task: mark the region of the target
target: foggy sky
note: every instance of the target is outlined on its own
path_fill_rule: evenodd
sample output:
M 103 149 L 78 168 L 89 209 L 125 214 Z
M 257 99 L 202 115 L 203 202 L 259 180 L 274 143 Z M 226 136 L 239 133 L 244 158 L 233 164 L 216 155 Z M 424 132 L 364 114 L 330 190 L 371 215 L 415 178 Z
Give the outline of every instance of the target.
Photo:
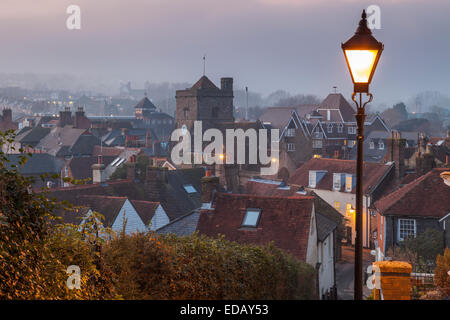
M 324 97 L 336 86 L 346 97 L 350 97 L 351 82 L 340 47 L 355 31 L 362 10 L 372 3 L 381 6 L 381 30 L 374 30 L 375 37 L 386 45 L 371 87 L 375 97 L 374 103 L 392 103 L 407 99 L 419 91 L 434 90 L 450 95 L 450 0 L 389 0 L 367 1 L 345 0 L 104 0 L 0 0 L 0 72 L 68 73 L 108 80 L 112 79 L 137 81 L 137 86 L 143 86 L 144 81 L 194 82 L 203 74 L 202 57 L 207 54 L 207 75 L 218 84 L 221 76 L 233 76 L 237 87 L 249 86 L 250 90 L 267 94 L 277 89 L 284 89 L 294 93 L 309 93 Z M 71 4 L 80 5 L 82 14 L 81 31 L 71 31 L 66 28 L 66 8 Z

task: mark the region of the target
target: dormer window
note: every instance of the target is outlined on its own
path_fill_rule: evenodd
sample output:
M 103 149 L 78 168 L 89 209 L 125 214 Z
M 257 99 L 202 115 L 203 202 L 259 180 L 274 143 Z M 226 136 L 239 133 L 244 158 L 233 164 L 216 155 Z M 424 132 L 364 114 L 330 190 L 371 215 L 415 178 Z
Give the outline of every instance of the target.
M 353 188 L 353 175 L 349 174 L 346 175 L 345 190 L 347 192 L 351 192 Z
M 369 147 L 370 149 L 374 149 L 374 142 L 370 142 Z
M 351 134 L 356 134 L 356 127 L 350 126 L 352 127 L 348 127 L 348 133 Z
M 316 172 L 314 171 L 309 171 L 309 187 L 314 188 L 316 187 Z
M 342 174 L 340 173 L 334 173 L 333 176 L 333 190 L 338 191 L 340 191 L 342 184 Z
M 327 127 L 327 131 L 328 133 L 332 133 L 333 131 L 333 125 L 332 124 L 328 124 Z
M 340 133 L 344 132 L 343 131 L 343 124 L 339 123 L 341 124 L 338 124 L 337 128 L 337 132 Z
M 256 227 L 259 221 L 261 210 L 262 209 L 250 209 L 250 208 L 246 210 L 246 212 L 242 225 L 242 227 Z
M 316 188 L 316 187 L 319 182 L 325 175 L 327 171 L 321 170 L 310 170 L 309 173 L 309 187 L 312 188 Z
M 380 150 L 384 150 L 384 143 L 385 142 L 381 141 L 379 143 L 379 148 Z

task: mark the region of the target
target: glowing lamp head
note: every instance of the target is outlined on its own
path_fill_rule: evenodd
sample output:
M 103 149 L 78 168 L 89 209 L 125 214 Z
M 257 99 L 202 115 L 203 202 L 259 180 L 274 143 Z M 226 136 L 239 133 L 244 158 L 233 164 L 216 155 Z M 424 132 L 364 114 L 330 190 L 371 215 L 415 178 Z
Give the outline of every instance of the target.
M 362 92 L 369 93 L 369 86 L 378 63 L 379 59 L 384 47 L 382 43 L 377 41 L 372 35 L 371 31 L 367 25 L 365 9 L 362 14 L 362 18 L 356 31 L 354 36 L 350 38 L 347 42 L 343 43 L 342 47 L 354 86 L 354 92 Z

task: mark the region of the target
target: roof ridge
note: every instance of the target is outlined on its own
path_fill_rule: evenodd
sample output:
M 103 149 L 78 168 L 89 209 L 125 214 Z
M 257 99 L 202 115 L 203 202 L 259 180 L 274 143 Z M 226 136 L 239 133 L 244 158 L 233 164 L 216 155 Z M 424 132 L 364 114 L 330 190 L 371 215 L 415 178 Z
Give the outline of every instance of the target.
M 377 203 L 382 203 L 382 201 L 388 201 L 393 199 L 398 195 L 400 195 L 400 197 L 396 199 L 396 201 L 388 204 L 386 208 L 383 209 L 383 211 L 387 211 L 388 210 L 406 196 L 406 195 L 417 187 L 419 187 L 420 183 L 424 180 L 425 180 L 431 176 L 434 170 L 430 170 L 430 171 L 423 175 L 417 178 L 400 188 L 392 192 L 375 202 L 375 207 L 377 207 Z

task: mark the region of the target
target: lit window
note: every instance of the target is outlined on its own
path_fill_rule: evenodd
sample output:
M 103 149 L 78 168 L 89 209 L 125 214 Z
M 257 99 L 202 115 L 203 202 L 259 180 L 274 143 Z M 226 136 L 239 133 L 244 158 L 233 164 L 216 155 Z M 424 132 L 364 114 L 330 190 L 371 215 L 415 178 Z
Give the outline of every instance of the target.
M 197 192 L 195 188 L 190 184 L 186 184 L 188 185 L 184 185 L 184 188 L 187 193 L 192 194 L 190 193 L 195 193 Z
M 340 209 L 340 202 L 336 201 L 335 203 L 334 201 L 334 207 L 338 212 Z
M 398 224 L 398 239 L 401 241 L 409 237 L 415 237 L 416 235 L 416 221 L 413 219 L 399 219 Z
M 346 182 L 345 191 L 347 192 L 351 192 L 353 187 L 352 184 L 353 180 L 352 182 L 352 175 L 346 175 Z
M 261 211 L 260 209 L 247 209 L 246 212 L 242 225 L 244 227 L 256 227 L 258 223 Z

